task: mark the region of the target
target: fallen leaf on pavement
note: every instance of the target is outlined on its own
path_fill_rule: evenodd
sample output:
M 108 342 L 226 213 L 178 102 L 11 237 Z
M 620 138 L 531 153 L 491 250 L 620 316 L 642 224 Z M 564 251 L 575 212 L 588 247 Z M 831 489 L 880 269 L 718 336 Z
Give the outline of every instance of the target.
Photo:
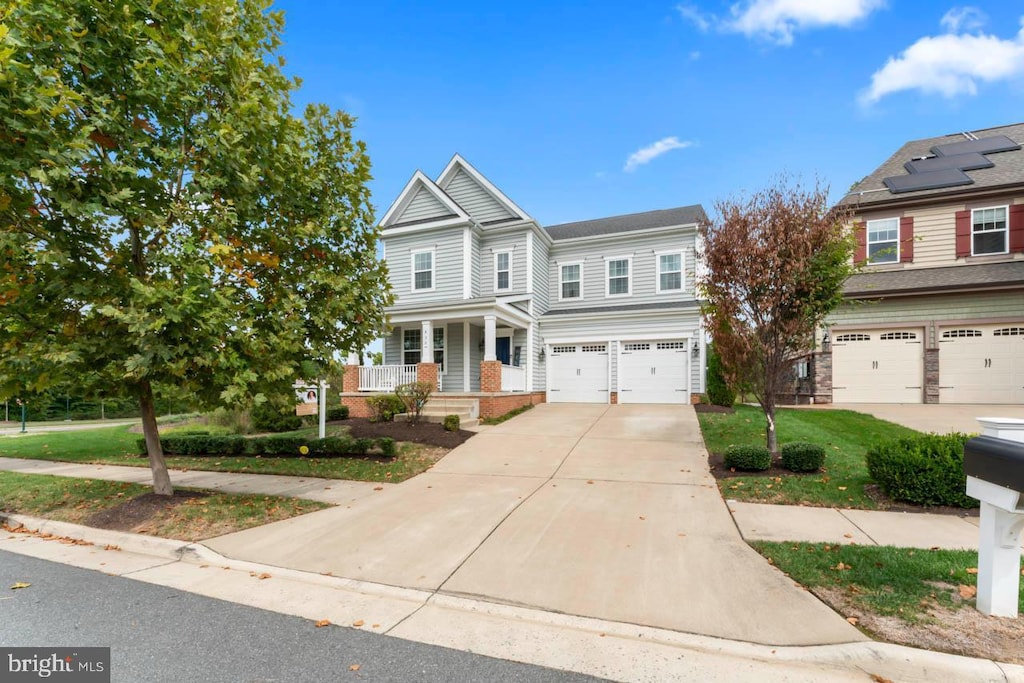
M 330 625 L 332 625 L 331 624 L 330 620 L 325 619 L 315 622 L 315 627 L 320 628 Z
M 844 536 L 846 538 L 852 538 L 853 536 L 853 535 L 849 533 L 845 533 Z
M 349 668 L 350 671 L 357 671 L 361 668 L 359 664 L 351 664 Z
M 383 487 L 382 486 L 381 486 L 374 487 L 373 491 L 382 491 L 383 489 Z M 358 665 L 353 665 L 356 666 Z
M 856 625 L 857 624 L 859 620 L 857 617 L 852 616 L 846 618 L 846 621 L 852 625 Z
M 888 679 L 876 674 L 871 674 L 870 677 L 874 683 L 893 683 L 892 679 Z
M 355 627 L 360 627 L 364 625 L 364 621 L 362 620 L 358 620 L 354 622 L 353 622 L 352 626 Z
M 31 586 L 31 583 L 21 582 L 17 582 L 11 586 L 11 589 L 14 590 L 26 588 Z

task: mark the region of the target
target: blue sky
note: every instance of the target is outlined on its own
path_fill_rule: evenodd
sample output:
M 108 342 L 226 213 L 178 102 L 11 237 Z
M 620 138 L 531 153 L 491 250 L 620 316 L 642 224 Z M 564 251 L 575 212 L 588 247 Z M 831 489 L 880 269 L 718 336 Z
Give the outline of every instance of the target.
M 879 165 L 906 140 L 1024 121 L 1024 2 L 982 2 L 971 5 L 919 0 L 683 0 L 679 2 L 461 2 L 324 2 L 284 0 L 274 5 L 286 14 L 284 54 L 290 71 L 304 80 L 295 102 L 320 101 L 358 116 L 357 135 L 367 143 L 375 177 L 371 186 L 379 219 L 417 168 L 434 178 L 457 151 L 543 225 L 699 203 L 712 211 L 715 201 L 763 187 L 781 172 L 828 183 L 834 200 Z

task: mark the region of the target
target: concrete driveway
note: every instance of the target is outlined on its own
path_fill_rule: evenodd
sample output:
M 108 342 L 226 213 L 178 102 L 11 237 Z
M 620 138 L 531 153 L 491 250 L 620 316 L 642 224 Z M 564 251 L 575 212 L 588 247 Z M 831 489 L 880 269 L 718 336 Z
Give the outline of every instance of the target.
M 1007 417 L 1024 419 L 1024 405 L 936 404 L 838 404 L 814 406 L 822 408 L 845 409 L 869 414 L 875 417 L 911 428 L 923 432 L 947 433 L 952 432 L 977 433 L 981 431 L 981 427 L 977 421 L 977 417 Z
M 707 468 L 706 455 L 693 409 L 688 406 L 624 406 L 547 404 L 482 433 L 449 454 L 429 472 L 348 505 L 213 539 L 206 544 L 230 557 L 404 587 L 417 588 L 572 614 L 772 645 L 809 645 L 864 640 L 860 632 L 772 567 L 743 542 Z

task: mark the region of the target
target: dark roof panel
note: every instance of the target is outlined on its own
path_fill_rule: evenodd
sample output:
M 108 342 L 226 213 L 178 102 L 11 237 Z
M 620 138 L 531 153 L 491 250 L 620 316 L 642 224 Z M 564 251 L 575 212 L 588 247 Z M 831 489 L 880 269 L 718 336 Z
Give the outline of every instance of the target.
M 678 208 L 660 210 L 550 226 L 544 228 L 554 241 L 603 235 L 664 227 L 696 224 L 707 219 L 702 205 L 692 205 Z
M 937 145 L 931 149 L 938 156 L 951 156 L 971 153 L 986 154 L 1020 150 L 1021 146 L 1003 134 L 959 142 Z
M 1024 260 L 1010 262 L 929 268 L 910 268 L 858 273 L 848 278 L 843 288 L 845 296 L 865 297 L 919 293 L 933 293 L 948 290 L 998 288 L 1017 285 L 1024 286 Z
M 909 161 L 904 164 L 904 168 L 911 174 L 930 172 L 951 169 L 957 169 L 963 171 L 994 167 L 995 163 L 984 155 L 977 153 L 969 153 L 950 156 L 939 156 Z
M 968 185 L 973 183 L 970 177 L 960 169 L 950 168 L 951 169 L 938 170 L 921 173 L 915 173 L 885 178 L 884 182 L 891 192 L 897 194 L 915 191 Z

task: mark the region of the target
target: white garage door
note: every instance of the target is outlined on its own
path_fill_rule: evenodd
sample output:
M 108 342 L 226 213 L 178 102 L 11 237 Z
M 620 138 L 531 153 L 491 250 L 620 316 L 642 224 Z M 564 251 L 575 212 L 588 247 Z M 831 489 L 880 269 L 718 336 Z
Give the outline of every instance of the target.
M 868 330 L 837 333 L 832 342 L 833 384 L 833 401 L 837 403 L 923 403 L 923 330 L 910 329 Z
M 618 403 L 689 403 L 688 362 L 688 343 L 684 340 L 665 340 L 661 341 L 623 342 L 618 365 Z
M 1013 324 L 987 325 L 965 325 L 941 329 L 939 343 L 940 385 L 940 403 L 978 403 L 1009 404 L 1024 403 L 1024 321 Z
M 587 344 L 554 345 L 549 359 L 550 377 L 547 401 L 554 402 L 607 403 L 609 398 L 609 358 L 608 345 L 604 343 L 591 343 Z

